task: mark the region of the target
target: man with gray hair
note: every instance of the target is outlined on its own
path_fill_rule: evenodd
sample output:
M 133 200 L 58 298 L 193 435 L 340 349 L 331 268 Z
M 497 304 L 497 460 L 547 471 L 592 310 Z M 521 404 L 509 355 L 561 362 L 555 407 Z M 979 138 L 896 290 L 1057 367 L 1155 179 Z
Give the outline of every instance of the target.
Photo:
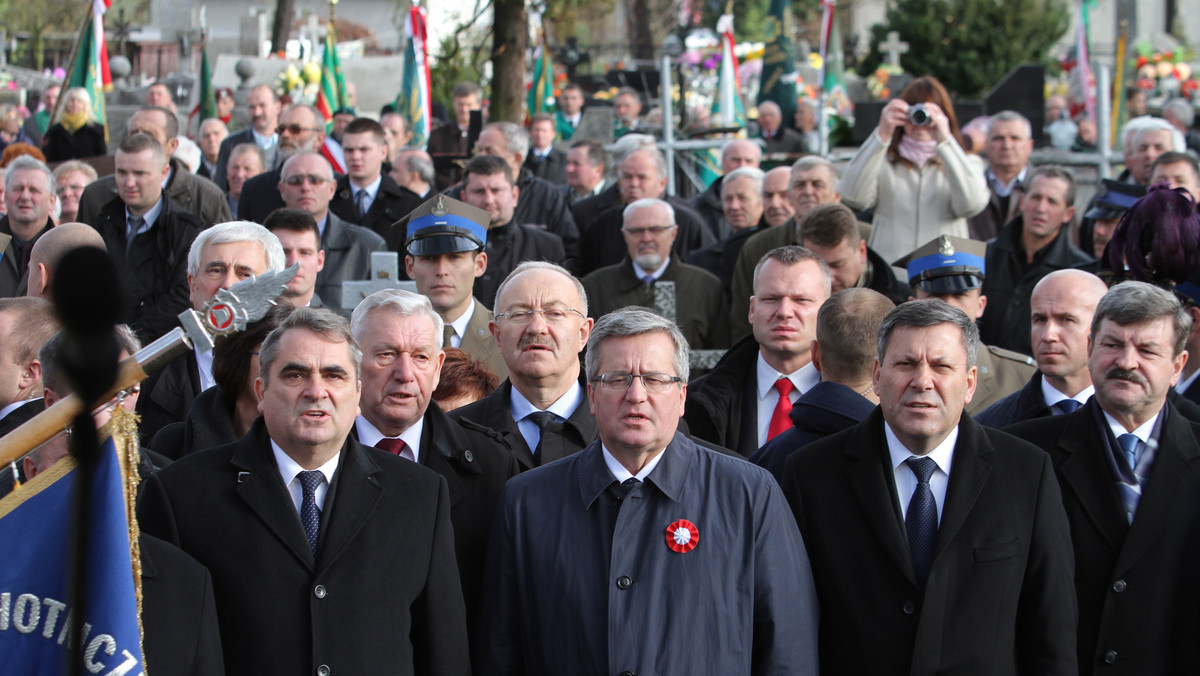
M 1184 135 L 1186 148 L 1200 155 L 1200 132 L 1193 128 L 1195 117 L 1195 110 L 1191 102 L 1185 98 L 1174 98 L 1162 106 L 1163 118 Z
M 1194 579 L 1200 555 L 1200 425 L 1188 421 L 1167 397 L 1189 357 L 1184 347 L 1192 320 L 1172 293 L 1142 282 L 1125 282 L 1110 289 L 1099 301 L 1092 320 L 1087 363 L 1096 394 L 1074 413 L 1028 421 L 1005 430 L 1039 446 L 1049 455 L 1061 485 L 1075 553 L 1075 580 L 1079 611 L 1078 638 L 1079 673 L 1163 674 L 1190 671 L 1200 662 L 1200 648 L 1182 628 L 1196 626 L 1200 592 Z
M 820 626 L 822 661 L 848 673 L 932 673 L 952 665 L 962 673 L 1077 674 L 1075 647 L 1076 613 L 1070 531 L 1049 458 L 1036 447 L 977 424 L 962 410 L 974 395 L 979 338 L 975 323 L 965 313 L 939 300 L 915 300 L 894 308 L 879 327 L 872 386 L 881 403 L 861 424 L 810 445 L 787 461 L 783 486 L 810 553 L 815 581 L 822 607 Z
M 610 179 L 605 187 L 600 190 L 597 194 L 580 199 L 571 205 L 572 214 L 581 233 L 585 233 L 601 214 L 610 208 L 625 204 L 618 183 Z M 656 147 L 656 139 L 652 136 L 644 134 L 629 134 L 615 141 L 611 147 L 611 166 L 613 177 L 619 174 L 620 168 L 627 156 L 636 150 Z
M 427 198 L 432 190 L 435 178 L 435 172 L 432 160 L 428 153 L 417 148 L 407 147 L 401 149 L 393 158 L 390 174 L 394 181 L 402 188 L 407 190 L 422 199 Z
M 738 168 L 759 168 L 762 155 L 761 147 L 754 141 L 743 139 L 735 139 L 727 143 L 721 148 L 720 163 L 721 176 L 716 178 L 705 190 L 691 198 L 690 205 L 704 220 L 706 226 L 715 239 L 720 239 L 729 235 L 733 229 L 724 212 L 724 178 Z
M 583 283 L 590 301 L 589 313 L 595 320 L 626 306 L 639 306 L 655 310 L 655 285 L 660 281 L 674 282 L 675 321 L 693 349 L 719 349 L 729 346 L 723 287 L 720 280 L 709 271 L 682 262 L 671 251 L 678 230 L 674 210 L 668 202 L 653 198 L 642 198 L 625 207 L 622 231 L 627 249 L 626 257 L 617 264 L 599 269 L 584 278 Z
M 282 134 L 277 131 L 277 126 L 280 121 L 281 103 L 273 88 L 267 84 L 259 84 L 252 89 L 246 100 L 247 112 L 250 118 L 250 128 L 229 135 L 221 143 L 212 181 L 223 190 L 227 190 L 227 166 L 231 159 L 232 151 L 236 146 L 246 143 L 253 143 L 264 152 L 264 169 L 274 169 L 278 164 L 276 159 Z
M 444 358 L 442 320 L 427 297 L 395 289 L 376 291 L 357 305 L 351 318 L 351 330 L 363 351 L 362 386 L 354 434 L 359 442 L 415 462 L 445 477 L 454 495 L 451 512 L 457 560 L 469 619 L 473 621 L 480 591 L 488 537 L 499 498 L 506 481 L 519 472 L 515 458 L 496 433 L 467 419 L 450 420 L 432 400 Z
M 577 455 L 512 479 L 505 490 L 490 545 L 481 618 L 477 668 L 481 674 L 632 673 L 812 674 L 817 672 L 817 602 L 805 548 L 777 485 L 766 471 L 696 444 L 677 430 L 688 385 L 688 345 L 674 323 L 642 308 L 625 308 L 601 318 L 587 343 L 588 396 L 600 437 Z M 545 534 L 570 534 L 569 548 L 558 538 Z
M 490 155 L 501 158 L 508 164 L 519 192 L 514 213 L 514 220 L 519 223 L 546 230 L 559 236 L 562 241 L 568 260 L 579 256 L 580 232 L 565 199 L 554 184 L 535 176 L 524 164 L 530 145 L 529 134 L 525 129 L 511 122 L 493 122 L 484 128 L 475 146 L 475 155 Z M 459 186 L 447 192 L 449 196 L 462 200 L 463 187 Z
M 225 289 L 249 277 L 284 270 L 285 254 L 278 238 L 260 224 L 242 221 L 234 221 L 216 225 L 200 233 L 192 243 L 186 257 L 188 297 L 193 310 L 199 311 L 218 290 Z M 144 385 L 145 394 L 139 398 L 138 411 L 142 418 L 139 431 L 144 440 L 149 440 L 162 427 L 185 419 L 197 394 L 216 384 L 212 372 L 213 352 L 195 349 L 174 359 L 149 377 Z M 176 449 L 154 449 L 171 457 L 175 457 Z
M 599 215 L 583 234 L 579 269 L 584 274 L 621 261 L 627 251 L 619 234 L 624 222 L 623 207 L 641 198 L 657 198 L 669 202 L 674 209 L 679 230 L 674 243 L 674 251 L 683 261 L 693 251 L 716 241 L 715 237 L 686 200 L 666 193 L 667 178 L 666 161 L 661 151 L 654 147 L 640 147 L 625 156 L 618 173 L 618 187 L 621 204 L 609 208 Z
M 4 178 L 5 191 L 3 196 L 6 212 L 0 219 L 0 297 L 25 296 L 29 273 L 29 262 L 32 249 L 40 237 L 52 230 L 55 224 L 52 217 L 57 198 L 56 182 L 53 174 L 45 164 L 31 156 L 19 156 L 5 169 Z
M 725 293 L 729 294 L 734 268 L 741 250 L 749 238 L 770 226 L 766 220 L 764 208 L 764 186 L 765 174 L 757 167 L 743 166 L 732 170 L 721 178 L 720 198 L 724 216 L 723 221 L 729 229 L 728 234 L 715 243 L 691 253 L 688 258 L 688 263 L 704 269 L 718 276 L 722 283 Z
M 296 308 L 265 339 L 260 350 L 260 376 L 255 383 L 261 416 L 240 441 L 186 456 L 147 480 L 138 515 L 143 530 L 179 546 L 211 571 L 227 674 L 231 676 L 268 673 L 359 674 L 385 672 L 396 674 L 470 674 L 464 605 L 455 563 L 449 491 L 444 479 L 397 456 L 361 445 L 350 436 L 360 403 L 362 354 L 345 319 L 326 309 Z
M 239 199 L 237 216 L 239 220 L 247 220 L 260 223 L 274 210 L 285 205 L 279 186 L 282 168 L 287 159 L 301 153 L 309 152 L 318 154 L 332 166 L 331 156 L 325 144 L 326 127 L 321 113 L 312 106 L 301 104 L 293 104 L 279 117 L 278 138 L 273 161 L 268 155 L 265 172 L 244 182 L 242 190 L 243 198 Z
M 817 152 L 816 148 L 808 149 L 803 135 L 790 127 L 783 126 L 782 111 L 778 104 L 772 101 L 764 101 L 758 105 L 758 122 L 762 138 L 768 154 L 779 154 L 798 155 L 810 151 Z
M 1029 158 L 1033 150 L 1032 127 L 1028 119 L 1016 111 L 1004 110 L 990 117 L 987 124 L 987 138 L 984 148 L 988 166 L 984 174 L 989 186 L 990 200 L 984 210 L 967 220 L 971 239 L 986 241 L 995 237 L 998 231 L 1019 213 L 1025 180 L 1029 169 Z

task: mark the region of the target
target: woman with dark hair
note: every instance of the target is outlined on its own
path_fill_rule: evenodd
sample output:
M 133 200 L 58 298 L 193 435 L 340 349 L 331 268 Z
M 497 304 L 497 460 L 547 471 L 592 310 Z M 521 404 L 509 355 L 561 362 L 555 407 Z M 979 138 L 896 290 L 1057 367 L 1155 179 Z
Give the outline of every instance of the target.
M 888 262 L 894 261 L 942 234 L 969 238 L 967 219 L 984 210 L 989 200 L 982 159 L 964 152 L 951 100 L 944 87 L 935 78 L 927 76 L 916 79 L 882 110 L 878 127 L 861 147 L 844 171 L 838 187 L 846 205 L 859 210 L 874 209 L 873 229 L 868 244 Z
M 72 87 L 65 92 L 62 109 L 58 122 L 51 126 L 44 139 L 45 156 L 50 163 L 106 155 L 107 149 L 104 126 L 97 122 L 90 97 L 86 89 L 82 87 Z
M 249 324 L 244 331 L 216 339 L 214 343 L 212 373 L 216 385 L 200 393 L 194 401 L 186 419 L 163 427 L 150 441 L 149 447 L 173 459 L 192 453 L 236 441 L 246 434 L 259 415 L 254 385 L 259 373 L 258 351 L 265 338 L 294 308 L 282 304 L 271 308 L 263 318 Z
M 1148 191 L 1123 214 L 1102 258 L 1102 276 L 1110 277 L 1112 284 L 1130 280 L 1146 282 L 1170 289 L 1193 278 L 1200 266 L 1200 218 L 1195 201 L 1186 189 L 1168 187 L 1165 183 L 1150 186 Z

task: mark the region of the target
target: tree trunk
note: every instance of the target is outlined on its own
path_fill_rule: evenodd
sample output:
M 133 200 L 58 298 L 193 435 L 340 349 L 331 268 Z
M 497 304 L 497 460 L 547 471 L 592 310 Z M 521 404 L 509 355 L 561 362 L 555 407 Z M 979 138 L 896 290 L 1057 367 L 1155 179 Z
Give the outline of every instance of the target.
M 626 21 L 628 32 L 630 53 L 634 59 L 652 61 L 655 57 L 655 46 L 651 27 L 652 21 L 652 12 L 650 0 L 628 0 L 627 5 Z
M 495 0 L 493 5 L 494 11 L 492 63 L 494 75 L 489 109 L 491 121 L 508 121 L 520 124 L 524 123 L 525 63 L 525 54 L 527 47 L 528 26 L 524 0 Z
M 294 12 L 295 0 L 276 0 L 276 7 L 272 29 L 271 48 L 272 53 L 285 51 Z

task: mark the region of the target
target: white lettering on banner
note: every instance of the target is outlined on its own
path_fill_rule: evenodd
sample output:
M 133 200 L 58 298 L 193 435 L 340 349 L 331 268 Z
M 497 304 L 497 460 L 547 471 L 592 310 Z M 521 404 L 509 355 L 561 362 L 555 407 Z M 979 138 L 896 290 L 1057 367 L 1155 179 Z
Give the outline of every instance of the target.
M 41 625 L 40 636 L 45 639 L 54 640 L 59 645 L 73 645 L 74 637 L 70 634 L 73 610 L 65 603 L 48 597 L 42 598 L 30 593 L 18 594 L 14 601 L 12 592 L 0 592 L 0 632 L 6 632 L 11 628 L 22 634 L 34 634 Z M 84 666 L 89 673 L 98 674 L 104 671 L 104 676 L 130 676 L 139 665 L 137 657 L 128 650 L 120 648 L 113 636 L 103 633 L 97 635 L 89 641 L 92 631 L 92 624 L 84 622 L 81 643 L 87 643 L 83 656 Z M 114 656 L 121 661 L 110 668 L 109 663 L 116 662 L 105 658 Z

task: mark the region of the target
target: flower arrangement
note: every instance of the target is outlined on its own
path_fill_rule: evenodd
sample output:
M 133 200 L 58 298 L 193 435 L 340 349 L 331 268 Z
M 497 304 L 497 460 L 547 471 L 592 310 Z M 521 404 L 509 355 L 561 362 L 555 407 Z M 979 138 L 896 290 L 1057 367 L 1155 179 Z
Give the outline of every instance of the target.
M 319 90 L 321 75 L 320 65 L 315 62 L 307 62 L 298 67 L 295 63 L 289 64 L 287 68 L 280 73 L 275 82 L 274 87 L 276 94 L 280 96 L 288 96 L 293 103 L 312 104 L 316 99 Z
M 1200 83 L 1195 76 L 1188 62 L 1194 60 L 1197 56 L 1184 48 L 1165 52 L 1155 51 L 1148 43 L 1141 43 L 1136 48 L 1137 56 L 1129 60 L 1129 66 L 1137 71 L 1135 85 L 1146 91 L 1148 95 L 1166 97 L 1181 96 L 1191 98 L 1200 87 Z
M 903 70 L 900 66 L 885 64 L 877 68 L 875 72 L 868 76 L 866 83 L 869 93 L 875 98 L 879 100 L 885 100 L 890 98 L 891 94 L 888 84 L 891 76 L 902 74 Z

